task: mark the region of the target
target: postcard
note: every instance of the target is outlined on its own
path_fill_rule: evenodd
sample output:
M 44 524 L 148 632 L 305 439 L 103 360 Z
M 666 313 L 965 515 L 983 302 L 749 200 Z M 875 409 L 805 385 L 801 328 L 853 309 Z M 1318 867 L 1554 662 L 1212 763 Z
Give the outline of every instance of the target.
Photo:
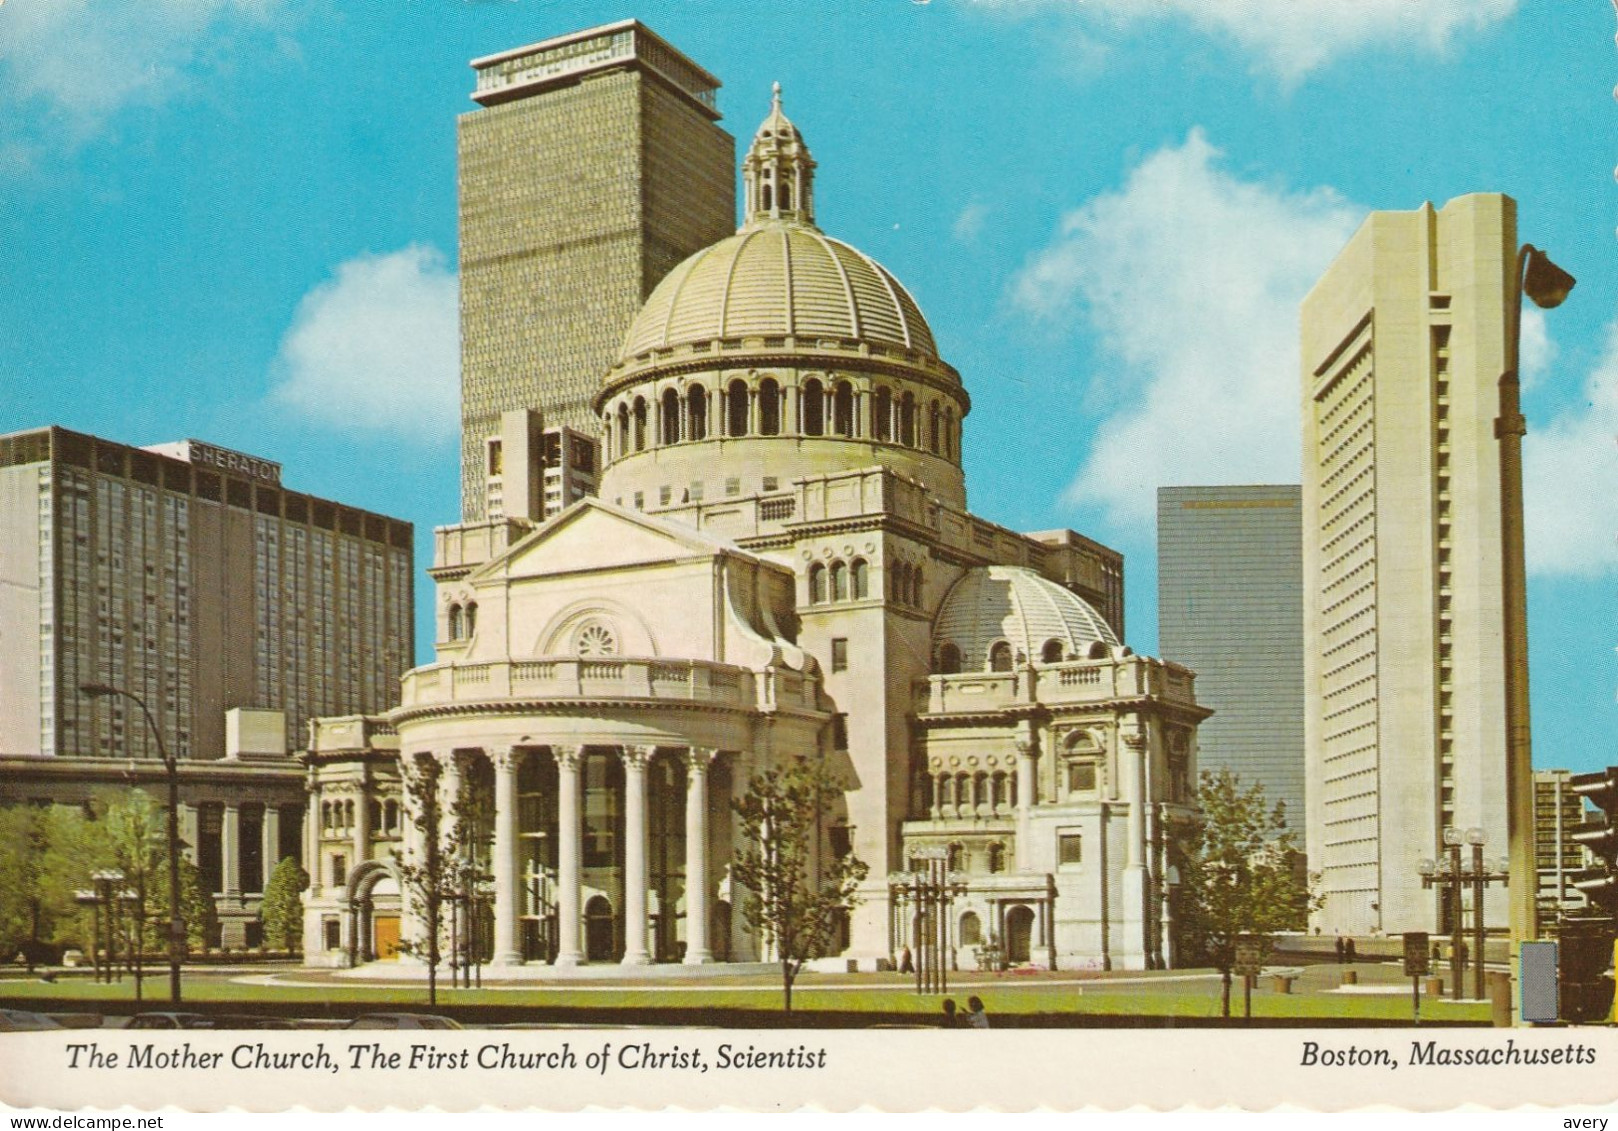
M 831 0 L 815 5 L 429 2 L 375 10 L 283 0 L 0 4 L 0 179 L 5 186 L 0 459 L 0 1101 L 14 1111 L 786 1109 L 1495 1109 L 1617 1106 L 1612 969 L 1618 912 L 1618 768 L 1601 740 L 1618 722 L 1611 606 L 1618 547 L 1612 12 L 1524 0 L 1345 5 L 1324 0 Z

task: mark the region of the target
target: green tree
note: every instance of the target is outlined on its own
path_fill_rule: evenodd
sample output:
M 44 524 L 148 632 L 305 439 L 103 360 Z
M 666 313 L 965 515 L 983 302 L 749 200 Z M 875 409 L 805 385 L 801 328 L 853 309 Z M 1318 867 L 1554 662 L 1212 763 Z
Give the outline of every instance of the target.
M 869 869 L 850 852 L 839 856 L 829 851 L 824 831 L 827 819 L 843 796 L 844 788 L 821 759 L 798 759 L 753 777 L 745 796 L 732 802 L 746 846 L 734 860 L 732 876 L 748 890 L 741 910 L 746 927 L 781 965 L 785 1010 L 791 1012 L 793 984 L 807 959 L 828 953 L 857 897 L 857 887 Z
M 264 891 L 260 914 L 263 925 L 265 941 L 271 947 L 288 951 L 301 950 L 303 923 L 303 902 L 301 893 L 309 886 L 309 876 L 293 857 L 285 857 L 278 862 Z
M 1194 961 L 1197 957 L 1222 973 L 1222 1014 L 1229 1018 L 1232 977 L 1238 941 L 1244 936 L 1258 940 L 1267 952 L 1274 932 L 1304 927 L 1312 901 L 1308 885 L 1296 872 L 1297 845 L 1292 831 L 1286 827 L 1284 805 L 1268 806 L 1261 783 L 1243 789 L 1238 776 L 1225 769 L 1202 772 L 1198 792 L 1200 818 L 1180 844 L 1180 883 L 1176 907 L 1182 945 Z
M 41 957 L 50 925 L 46 890 L 43 883 L 47 828 L 47 810 L 34 806 L 7 806 L 0 809 L 0 960 L 8 960 L 20 951 L 31 969 Z

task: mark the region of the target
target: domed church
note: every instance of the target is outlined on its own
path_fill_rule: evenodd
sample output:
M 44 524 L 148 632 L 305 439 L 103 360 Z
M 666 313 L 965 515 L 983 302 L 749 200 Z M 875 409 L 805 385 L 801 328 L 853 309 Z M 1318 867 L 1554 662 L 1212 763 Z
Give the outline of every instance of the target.
M 401 705 L 384 718 L 317 721 L 308 753 L 314 884 L 307 901 L 307 961 L 342 963 L 382 958 L 421 929 L 397 864 L 424 851 L 401 797 L 400 766 L 432 761 L 446 798 L 474 778 L 492 799 L 492 912 L 485 950 L 505 976 L 590 964 L 755 962 L 770 957 L 743 927 L 744 893 L 729 872 L 740 832 L 730 809 L 753 775 L 793 757 L 825 759 L 847 785 L 841 804 L 825 817 L 823 853 L 855 853 L 870 871 L 829 963 L 840 969 L 892 969 L 902 963 L 914 929 L 898 882 L 920 857 L 944 858 L 961 881 L 944 934 L 958 968 L 994 961 L 1048 968 L 1154 968 L 1173 964 L 1171 844 L 1192 814 L 1199 708 L 1190 670 L 1135 654 L 1122 643 L 1122 556 L 1070 531 L 1021 534 L 969 514 L 960 456 L 971 399 L 907 288 L 878 262 L 816 226 L 816 166 L 802 132 L 782 113 L 780 88 L 742 163 L 745 220 L 738 231 L 677 264 L 649 294 L 596 394 L 601 468 L 597 492 L 541 522 L 508 516 L 439 529 L 431 575 L 437 584 L 437 658 L 405 676 Z

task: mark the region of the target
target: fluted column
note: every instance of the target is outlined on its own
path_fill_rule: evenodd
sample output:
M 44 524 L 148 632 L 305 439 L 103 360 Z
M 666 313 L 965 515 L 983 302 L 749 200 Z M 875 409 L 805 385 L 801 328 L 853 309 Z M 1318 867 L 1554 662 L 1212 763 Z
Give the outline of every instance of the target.
M 224 805 L 221 832 L 222 887 L 225 895 L 239 897 L 241 893 L 240 878 L 240 832 L 239 807 L 233 804 Z
M 580 773 L 584 752 L 583 746 L 552 746 L 558 769 L 558 883 L 556 897 L 558 920 L 558 949 L 554 964 L 559 967 L 577 966 L 581 961 L 580 886 L 581 823 L 580 818 Z
M 622 965 L 643 965 L 650 961 L 647 945 L 647 870 L 646 767 L 655 752 L 655 746 L 631 745 L 620 748 L 625 781 L 624 951 Z
M 1024 862 L 1030 859 L 1031 813 L 1035 798 L 1035 745 L 1031 738 L 1020 738 L 1016 740 L 1017 760 L 1016 783 L 1016 829 L 1018 841 L 1016 855 L 1019 870 L 1024 869 Z
M 280 834 L 280 812 L 278 807 L 272 803 L 266 803 L 261 824 L 261 892 L 268 890 L 269 884 L 274 871 L 279 862 Z
M 370 800 L 365 785 L 365 779 L 362 775 L 358 790 L 354 795 L 355 813 L 352 838 L 353 862 L 356 867 L 371 858 Z
M 492 869 L 495 892 L 494 905 L 494 965 L 518 964 L 523 960 L 518 948 L 519 880 L 517 862 L 518 823 L 517 800 L 517 776 L 522 754 L 518 749 L 508 747 L 491 752 L 494 771 L 494 836 Z
M 710 886 L 708 872 L 708 768 L 717 751 L 693 746 L 689 751 L 685 812 L 685 859 L 686 949 L 684 963 L 693 965 L 711 962 L 713 957 L 708 938 L 710 907 Z

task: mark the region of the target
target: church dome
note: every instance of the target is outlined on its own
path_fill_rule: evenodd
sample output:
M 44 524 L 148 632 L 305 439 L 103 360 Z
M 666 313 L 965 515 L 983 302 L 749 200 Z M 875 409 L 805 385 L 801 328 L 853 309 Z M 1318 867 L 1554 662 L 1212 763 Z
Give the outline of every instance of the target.
M 1111 627 L 1091 605 L 1067 589 L 1024 567 L 990 566 L 970 569 L 952 587 L 933 622 L 933 656 L 941 657 L 940 670 L 1008 670 L 1014 662 L 1053 662 L 1090 658 L 1098 652 L 1106 654 L 1121 645 Z
M 695 343 L 756 337 L 880 343 L 936 360 L 938 356 L 932 332 L 911 295 L 893 275 L 869 256 L 798 219 L 770 218 L 746 225 L 740 232 L 686 259 L 657 286 L 626 334 L 620 357 L 626 361 L 646 352 Z

